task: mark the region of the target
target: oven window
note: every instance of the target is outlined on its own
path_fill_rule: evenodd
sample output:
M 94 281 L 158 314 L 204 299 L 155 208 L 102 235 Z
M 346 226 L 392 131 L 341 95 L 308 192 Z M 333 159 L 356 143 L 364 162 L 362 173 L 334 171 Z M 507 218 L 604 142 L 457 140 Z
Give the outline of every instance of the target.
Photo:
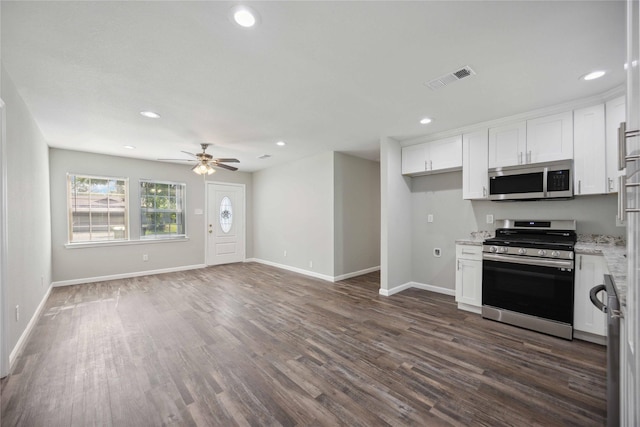
M 483 289 L 482 296 L 483 304 L 512 311 L 570 324 L 573 324 L 574 271 L 553 267 L 544 267 L 483 260 Z
M 543 192 L 543 172 L 535 172 L 537 173 L 532 173 L 491 177 L 490 182 L 490 194 L 505 194 L 532 193 Z

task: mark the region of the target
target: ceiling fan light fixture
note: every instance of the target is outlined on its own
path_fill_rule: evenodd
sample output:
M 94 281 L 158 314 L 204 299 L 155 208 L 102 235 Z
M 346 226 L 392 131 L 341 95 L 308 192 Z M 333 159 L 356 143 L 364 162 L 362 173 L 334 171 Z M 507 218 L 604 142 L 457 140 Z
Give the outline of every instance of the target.
M 209 175 L 214 174 L 215 170 L 211 165 L 206 162 L 201 162 L 194 166 L 192 169 L 196 174 L 201 175 Z

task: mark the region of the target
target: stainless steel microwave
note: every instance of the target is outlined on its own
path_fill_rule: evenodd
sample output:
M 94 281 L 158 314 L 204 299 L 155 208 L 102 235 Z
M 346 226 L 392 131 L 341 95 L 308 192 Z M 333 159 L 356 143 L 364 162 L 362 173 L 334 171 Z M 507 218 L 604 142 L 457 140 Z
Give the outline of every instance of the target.
M 533 200 L 559 198 L 573 198 L 573 160 L 567 160 L 557 161 L 489 169 L 489 200 Z

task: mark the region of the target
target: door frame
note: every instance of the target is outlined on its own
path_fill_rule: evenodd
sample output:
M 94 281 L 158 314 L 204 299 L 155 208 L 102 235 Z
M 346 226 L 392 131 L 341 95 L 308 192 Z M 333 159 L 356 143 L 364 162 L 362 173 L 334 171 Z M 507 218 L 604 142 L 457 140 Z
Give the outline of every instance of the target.
M 0 377 L 4 377 L 9 374 L 10 367 L 9 363 L 8 340 L 8 320 L 6 317 L 9 311 L 7 305 L 7 265 L 8 246 L 7 242 L 8 218 L 7 220 L 8 209 L 7 196 L 8 198 L 7 168 L 6 127 L 6 106 L 3 100 L 0 98 L 0 207 Z
M 246 184 L 217 181 L 206 181 L 205 192 L 205 220 L 203 224 L 203 233 L 205 237 L 205 260 L 204 264 L 207 266 L 213 265 L 208 263 L 209 257 L 209 240 L 207 234 L 208 230 L 209 202 L 209 189 L 216 185 L 220 185 L 233 186 L 242 188 L 242 192 L 243 204 L 241 212 L 243 217 L 244 235 L 242 240 L 243 262 L 245 262 L 247 258 L 246 253 L 247 227 L 246 206 Z

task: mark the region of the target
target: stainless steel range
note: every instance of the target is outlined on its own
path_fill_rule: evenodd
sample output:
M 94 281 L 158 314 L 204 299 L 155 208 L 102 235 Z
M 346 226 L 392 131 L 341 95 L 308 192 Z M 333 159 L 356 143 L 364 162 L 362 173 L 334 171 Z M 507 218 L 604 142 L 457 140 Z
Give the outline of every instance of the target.
M 495 238 L 485 240 L 483 244 L 482 304 L 482 317 L 568 339 L 573 338 L 574 262 L 574 247 L 576 240 L 576 221 L 570 220 L 498 220 Z

